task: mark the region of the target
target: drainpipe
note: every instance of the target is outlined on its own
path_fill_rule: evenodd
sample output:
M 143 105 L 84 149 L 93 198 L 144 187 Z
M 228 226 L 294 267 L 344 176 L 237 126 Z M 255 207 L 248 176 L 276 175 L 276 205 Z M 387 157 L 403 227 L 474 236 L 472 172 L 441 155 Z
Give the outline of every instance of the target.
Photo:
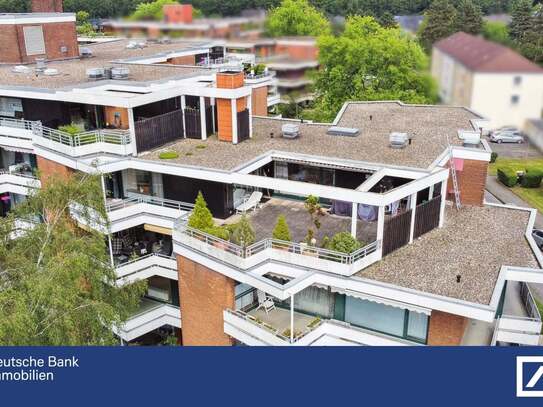
M 294 294 L 291 294 L 290 299 L 290 343 L 293 343 L 294 341 Z

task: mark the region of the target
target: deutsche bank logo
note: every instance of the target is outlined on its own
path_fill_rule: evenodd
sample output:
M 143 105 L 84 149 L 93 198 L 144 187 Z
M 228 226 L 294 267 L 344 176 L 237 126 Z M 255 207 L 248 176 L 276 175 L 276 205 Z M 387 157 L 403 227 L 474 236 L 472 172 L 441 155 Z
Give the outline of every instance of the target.
M 517 397 L 543 397 L 543 356 L 517 356 L 516 376 L 517 391 L 516 393 Z

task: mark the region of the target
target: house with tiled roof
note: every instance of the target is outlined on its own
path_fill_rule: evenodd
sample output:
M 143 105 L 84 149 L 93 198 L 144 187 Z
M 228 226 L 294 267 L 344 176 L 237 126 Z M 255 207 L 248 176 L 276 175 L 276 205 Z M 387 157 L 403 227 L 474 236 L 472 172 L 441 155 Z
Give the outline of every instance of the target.
M 543 68 L 533 63 L 508 47 L 462 32 L 458 32 L 434 44 L 432 55 L 432 74 L 437 80 L 441 99 L 446 104 L 466 106 L 487 117 L 492 128 L 508 125 L 513 125 L 523 128 L 527 119 L 540 118 L 543 110 Z

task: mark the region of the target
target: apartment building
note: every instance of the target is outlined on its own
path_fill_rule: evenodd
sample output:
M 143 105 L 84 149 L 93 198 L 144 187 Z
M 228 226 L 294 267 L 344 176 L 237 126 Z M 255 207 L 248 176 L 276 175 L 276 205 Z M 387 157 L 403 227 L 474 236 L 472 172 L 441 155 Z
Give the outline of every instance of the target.
M 332 124 L 312 124 L 255 115 L 255 79 L 232 67 L 172 64 L 175 58 L 196 58 L 213 50 L 209 45 L 181 42 L 139 44 L 124 39 L 83 47 L 79 59 L 0 67 L 0 143 L 3 171 L 0 175 L 0 200 L 14 204 L 33 188 L 40 188 L 52 173 L 69 175 L 76 171 L 101 174 L 108 219 L 83 217 L 76 201 L 69 212 L 79 226 L 102 231 L 120 284 L 146 278 L 149 287 L 139 309 L 116 334 L 125 342 L 150 343 L 165 332 L 175 332 L 183 345 L 275 345 L 279 346 L 360 345 L 466 345 L 537 344 L 542 322 L 527 283 L 543 283 L 542 256 L 531 236 L 536 210 L 484 203 L 484 193 L 490 149 L 476 134 L 485 118 L 464 107 L 406 105 L 399 102 L 347 102 Z M 217 225 L 235 225 L 244 211 L 255 231 L 255 241 L 243 246 L 189 226 L 188 221 L 198 192 L 202 193 Z M 342 232 L 358 240 L 358 248 L 349 253 L 322 247 L 324 242 Z M 273 239 L 272 230 L 279 215 L 284 215 L 292 233 L 289 241 Z M 308 196 L 320 197 L 319 228 L 315 226 L 303 203 Z M 61 126 L 74 123 L 81 131 L 68 135 Z M 160 158 L 162 152 L 176 152 L 171 159 Z M 42 180 L 32 178 L 37 166 Z M 313 239 L 305 238 L 313 227 Z
M 437 80 L 442 101 L 447 104 L 467 106 L 488 118 L 490 127 L 495 128 L 511 125 L 523 128 L 527 120 L 540 118 L 543 113 L 543 69 L 509 48 L 462 32 L 459 32 L 434 44 L 432 55 L 432 74 Z

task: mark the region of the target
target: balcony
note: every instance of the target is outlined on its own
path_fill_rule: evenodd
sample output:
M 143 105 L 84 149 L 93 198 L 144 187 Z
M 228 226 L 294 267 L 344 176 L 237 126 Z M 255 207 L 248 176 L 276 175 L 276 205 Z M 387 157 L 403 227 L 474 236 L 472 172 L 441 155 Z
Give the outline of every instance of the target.
M 73 157 L 80 157 L 93 154 L 105 153 L 123 156 L 131 155 L 133 151 L 131 144 L 130 134 L 128 130 L 110 129 L 100 129 L 79 133 L 74 135 L 54 129 L 43 126 L 40 122 L 35 122 L 33 129 L 33 144 L 42 147 Z
M 0 193 L 11 193 L 23 195 L 29 195 L 32 189 L 41 187 L 40 181 L 30 173 L 13 171 L 4 169 L 0 169 Z
M 181 328 L 181 317 L 179 307 L 170 304 L 157 301 L 146 298 L 143 298 L 137 311 L 120 329 L 114 327 L 114 332 L 125 341 L 129 342 L 141 336 L 165 325 L 169 325 L 174 327 Z
M 248 345 L 257 346 L 336 346 L 346 345 L 401 346 L 409 345 L 416 346 L 420 344 L 357 327 L 345 322 L 333 320 L 324 320 L 296 312 L 293 319 L 294 333 L 292 341 L 290 337 L 290 311 L 285 309 L 277 308 L 266 314 L 263 310 L 253 310 L 248 312 L 228 310 L 223 312 L 225 333 Z
M 118 283 L 122 285 L 154 276 L 158 276 L 174 280 L 178 280 L 177 265 L 175 257 L 168 256 L 157 253 L 152 253 L 128 262 L 117 265 L 115 270 L 118 278 Z
M 192 210 L 193 204 L 145 195 L 138 194 L 125 199 L 114 199 L 108 200 L 106 207 L 109 219 L 109 231 L 106 226 L 107 222 L 96 214 L 96 216 L 90 216 L 91 220 L 86 220 L 82 215 L 84 212 L 80 206 L 75 203 L 71 205 L 70 210 L 72 217 L 81 224 L 104 233 L 113 233 L 143 224 L 150 224 L 168 229 L 172 229 L 175 220 Z
M 542 328 L 541 316 L 535 302 L 528 284 L 523 282 L 508 281 L 505 292 L 502 315 L 497 319 L 492 344 L 507 344 L 538 345 Z
M 18 119 L 0 118 L 0 145 L 4 145 L 27 150 L 32 151 L 33 122 L 26 120 Z
M 295 266 L 349 276 L 354 274 L 380 258 L 380 241 L 376 241 L 376 223 L 357 220 L 357 239 L 368 244 L 349 254 L 300 243 L 304 238 L 310 225 L 302 202 L 277 199 L 272 199 L 261 208 L 251 213 L 249 217 L 256 232 L 256 242 L 244 248 L 234 243 L 226 241 L 188 226 L 188 214 L 178 219 L 174 227 L 174 241 L 184 256 L 190 256 L 190 252 L 197 252 L 222 263 L 226 263 L 238 269 L 246 270 L 265 265 L 273 261 L 282 263 L 286 266 Z M 316 235 L 319 242 L 326 236 L 332 237 L 336 233 L 351 230 L 351 218 L 327 214 L 321 220 L 321 227 Z M 292 243 L 271 238 L 277 217 L 281 214 L 285 215 L 292 237 Z M 227 219 L 226 223 L 233 223 L 238 220 L 238 216 Z

